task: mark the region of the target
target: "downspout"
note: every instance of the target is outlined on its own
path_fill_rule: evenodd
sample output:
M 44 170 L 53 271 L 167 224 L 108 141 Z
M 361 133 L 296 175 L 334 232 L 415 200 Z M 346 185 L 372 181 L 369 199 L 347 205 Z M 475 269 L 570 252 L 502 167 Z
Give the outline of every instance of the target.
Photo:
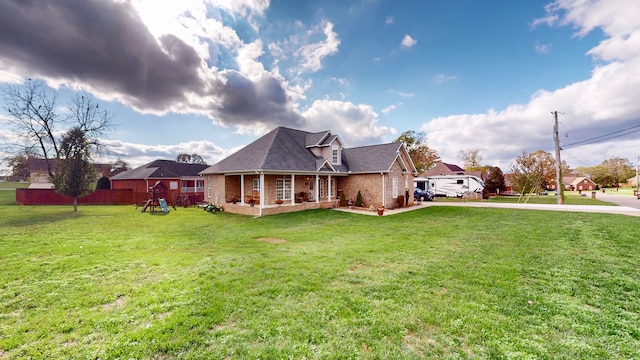
M 384 173 L 381 173 L 382 179 L 382 207 L 386 207 L 386 189 Z

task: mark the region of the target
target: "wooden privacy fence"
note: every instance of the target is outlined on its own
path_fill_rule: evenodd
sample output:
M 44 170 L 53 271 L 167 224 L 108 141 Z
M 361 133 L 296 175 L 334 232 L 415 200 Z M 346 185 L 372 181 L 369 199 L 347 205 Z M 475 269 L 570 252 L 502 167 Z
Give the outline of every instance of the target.
M 142 200 L 137 197 L 147 197 L 147 193 L 135 193 L 129 189 L 112 190 L 97 190 L 86 196 L 78 199 L 78 204 L 93 205 L 132 205 Z M 73 205 L 73 199 L 69 197 L 65 197 L 58 194 L 52 189 L 16 189 L 16 203 L 23 205 Z

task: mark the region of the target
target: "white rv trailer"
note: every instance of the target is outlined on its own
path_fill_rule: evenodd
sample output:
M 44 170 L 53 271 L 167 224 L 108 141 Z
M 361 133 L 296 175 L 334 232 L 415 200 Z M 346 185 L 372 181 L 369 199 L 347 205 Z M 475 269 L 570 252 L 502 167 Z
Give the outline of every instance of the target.
M 423 190 L 428 190 L 433 196 L 462 197 L 467 192 L 478 193 L 482 193 L 485 186 L 483 181 L 478 177 L 470 175 L 438 175 L 422 178 L 414 178 L 414 186 Z

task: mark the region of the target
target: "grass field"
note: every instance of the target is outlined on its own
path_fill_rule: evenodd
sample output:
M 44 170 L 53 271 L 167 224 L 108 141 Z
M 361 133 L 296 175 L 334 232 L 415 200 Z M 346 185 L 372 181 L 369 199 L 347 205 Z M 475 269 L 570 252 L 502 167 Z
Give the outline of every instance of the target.
M 7 182 L 1 181 L 0 184 L 0 189 L 9 189 L 24 188 L 28 188 L 29 184 L 30 183 L 22 182 Z
M 0 192 L 0 359 L 36 358 L 95 359 L 201 359 L 272 358 L 315 359 L 409 359 L 438 358 L 569 359 L 640 358 L 640 218 L 614 215 L 475 208 L 433 207 L 391 216 L 375 217 L 324 210 L 318 210 L 258 218 L 180 208 L 167 215 L 140 214 L 129 206 L 82 206 L 76 214 L 71 207 L 16 206 L 6 190 Z

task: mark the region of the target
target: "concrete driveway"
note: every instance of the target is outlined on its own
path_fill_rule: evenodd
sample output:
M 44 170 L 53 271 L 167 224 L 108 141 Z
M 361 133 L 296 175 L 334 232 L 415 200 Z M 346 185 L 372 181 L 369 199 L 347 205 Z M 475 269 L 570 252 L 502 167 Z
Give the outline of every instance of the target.
M 541 204 L 528 204 L 498 203 L 481 201 L 459 202 L 431 201 L 433 202 L 422 202 L 422 204 L 409 207 L 390 210 L 385 210 L 383 216 L 387 216 L 432 206 L 462 206 L 473 207 L 496 208 L 504 208 L 528 210 L 559 211 L 579 212 L 602 213 L 635 216 L 640 217 L 640 208 L 626 206 L 573 205 Z M 377 215 L 376 212 L 359 210 L 359 209 L 338 208 L 335 210 L 371 215 Z M 610 201 L 605 199 L 597 194 L 597 198 L 604 201 Z M 640 202 L 639 200 L 629 196 L 630 200 Z M 612 198 L 624 195 L 615 195 L 609 194 Z

